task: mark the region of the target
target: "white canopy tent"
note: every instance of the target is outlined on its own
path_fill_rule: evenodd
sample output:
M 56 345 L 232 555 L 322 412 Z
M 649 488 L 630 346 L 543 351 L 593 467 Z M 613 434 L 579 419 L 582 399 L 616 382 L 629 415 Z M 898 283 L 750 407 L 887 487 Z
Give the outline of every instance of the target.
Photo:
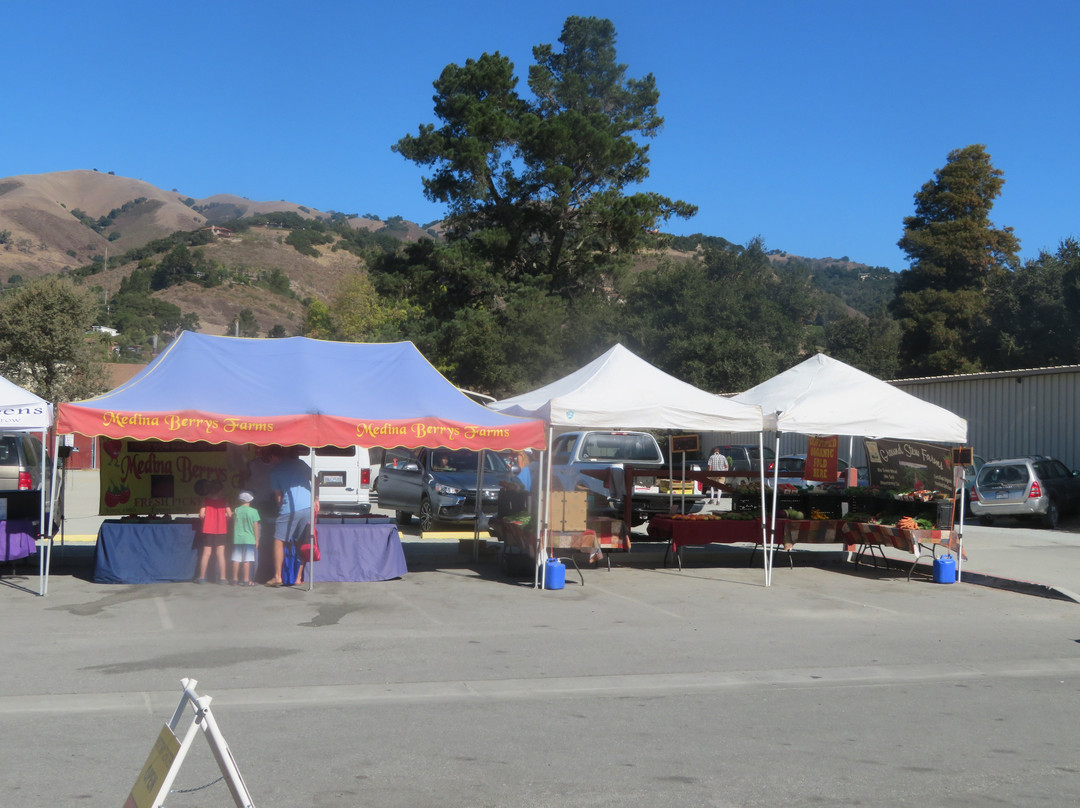
M 967 440 L 967 421 L 945 409 L 922 400 L 868 374 L 823 354 L 819 354 L 732 398 L 738 403 L 760 406 L 765 414 L 765 428 L 776 433 L 791 432 L 809 435 L 838 435 L 962 444 Z M 776 517 L 775 493 L 778 486 L 774 484 L 773 525 Z M 771 569 L 771 553 L 767 551 L 766 567 Z
M 536 390 L 489 404 L 492 408 L 508 414 L 544 419 L 551 427 L 606 428 L 694 429 L 732 432 L 760 432 L 763 427 L 762 411 L 757 405 L 741 403 L 701 390 L 666 373 L 642 359 L 619 343 L 601 356 L 571 374 Z
M 48 472 L 47 453 L 47 434 L 53 423 L 53 408 L 50 403 L 1 376 L 0 377 L 0 430 L 13 431 L 29 431 L 41 433 L 41 463 L 40 478 L 43 483 Z M 51 531 L 47 530 L 45 515 L 44 485 L 42 485 L 38 546 L 45 550 L 39 554 L 39 594 L 44 595 L 47 591 L 47 577 L 48 565 L 46 556 L 51 546 L 47 537 L 51 535 Z M 52 489 L 55 491 L 55 480 Z
M 733 398 L 735 402 L 760 406 L 765 416 L 765 428 L 770 431 L 818 435 L 840 435 L 917 440 L 945 443 L 964 443 L 967 438 L 967 421 L 949 411 L 915 397 L 862 371 L 822 354 L 818 354 Z
M 549 426 L 549 447 L 554 429 L 676 429 L 730 432 L 763 432 L 764 424 L 761 408 L 756 405 L 737 402 L 699 389 L 668 374 L 642 359 L 619 343 L 578 370 L 541 388 L 489 404 L 491 408 L 510 415 L 544 419 Z M 542 491 L 539 507 L 543 513 L 549 492 Z M 542 479 L 550 483 L 550 459 Z

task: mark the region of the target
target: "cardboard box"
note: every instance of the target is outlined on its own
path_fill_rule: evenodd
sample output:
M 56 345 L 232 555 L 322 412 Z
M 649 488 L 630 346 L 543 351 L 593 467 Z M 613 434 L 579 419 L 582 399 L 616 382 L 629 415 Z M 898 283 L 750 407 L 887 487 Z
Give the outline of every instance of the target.
M 566 532 L 581 531 L 586 530 L 588 493 L 584 492 L 572 492 L 552 491 L 551 512 L 551 530 Z
M 660 493 L 668 493 L 672 491 L 676 494 L 684 494 L 692 495 L 696 493 L 696 488 L 695 483 L 691 480 L 686 481 L 666 479 L 661 478 L 657 480 Z

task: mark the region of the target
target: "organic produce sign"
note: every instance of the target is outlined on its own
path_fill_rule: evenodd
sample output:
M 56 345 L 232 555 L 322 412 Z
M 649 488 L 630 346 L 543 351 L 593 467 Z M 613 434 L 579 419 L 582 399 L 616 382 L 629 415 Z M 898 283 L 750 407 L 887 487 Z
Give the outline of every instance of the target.
M 826 437 L 810 437 L 808 441 L 808 449 L 804 465 L 803 476 L 805 480 L 825 482 L 832 482 L 837 479 L 838 457 L 838 436 L 830 436 Z
M 921 490 L 942 492 L 951 494 L 952 488 L 953 472 L 951 448 L 936 444 L 909 441 L 878 439 L 874 440 L 866 439 L 864 445 L 868 461 L 869 479 L 871 486 L 899 492 Z
M 103 515 L 191 514 L 198 512 L 204 498 L 220 483 L 220 491 L 214 494 L 232 503 L 240 489 L 243 453 L 225 444 L 221 444 L 101 439 L 100 495 L 99 512 Z

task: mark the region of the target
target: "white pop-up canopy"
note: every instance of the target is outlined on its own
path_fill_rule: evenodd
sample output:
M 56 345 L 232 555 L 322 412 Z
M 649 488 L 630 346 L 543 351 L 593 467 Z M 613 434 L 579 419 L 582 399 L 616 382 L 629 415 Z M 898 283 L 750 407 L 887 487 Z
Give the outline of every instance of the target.
M 0 375 L 0 430 L 31 431 L 46 431 L 52 426 L 52 405 L 48 402 L 5 378 Z
M 967 441 L 967 421 L 949 411 L 906 393 L 864 372 L 822 354 L 818 354 L 735 397 L 740 403 L 760 405 L 765 415 L 766 429 L 777 432 L 777 449 L 781 432 L 815 435 L 841 435 L 961 444 Z M 766 580 L 771 581 L 773 546 L 766 545 Z M 773 524 L 775 530 L 777 479 L 774 475 Z
M 762 432 L 763 418 L 761 408 L 752 404 L 744 404 L 701 390 L 666 373 L 642 359 L 619 343 L 611 349 L 573 373 L 536 390 L 489 404 L 491 408 L 507 414 L 542 419 L 553 428 L 704 430 L 722 432 Z M 549 465 L 545 477 L 551 477 Z
M 754 404 L 741 403 L 701 390 L 666 373 L 642 359 L 619 343 L 604 354 L 571 374 L 536 390 L 492 403 L 490 407 L 507 414 L 542 419 L 552 426 L 590 428 L 696 429 L 725 432 L 760 432 L 763 427 L 762 410 Z
M 862 371 L 822 354 L 818 354 L 733 398 L 738 403 L 759 405 L 765 414 L 765 428 L 771 431 L 812 435 L 840 435 L 962 444 L 967 440 L 967 421 L 956 414 L 911 395 Z

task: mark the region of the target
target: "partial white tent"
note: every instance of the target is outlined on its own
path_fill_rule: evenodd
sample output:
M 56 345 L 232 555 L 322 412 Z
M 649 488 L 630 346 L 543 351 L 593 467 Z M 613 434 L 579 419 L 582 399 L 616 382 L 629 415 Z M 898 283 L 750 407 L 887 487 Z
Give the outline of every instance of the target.
M 543 419 L 549 426 L 549 433 L 556 429 L 657 429 L 729 432 L 763 432 L 762 410 L 756 405 L 739 403 L 696 387 L 667 374 L 618 343 L 606 352 L 578 370 L 541 388 L 489 404 L 491 408 L 509 415 Z M 539 512 L 543 514 L 549 492 L 542 492 Z M 550 478 L 550 459 L 544 478 Z
M 29 431 L 45 431 L 51 428 L 53 409 L 50 403 L 1 376 L 0 377 L 0 430 Z
M 584 428 L 632 428 L 701 430 L 727 432 L 760 432 L 763 427 L 762 410 L 755 405 L 737 402 L 697 388 L 670 375 L 644 360 L 619 343 L 601 356 L 574 372 L 541 388 L 487 405 L 505 414 L 544 419 L 550 426 Z
M 51 403 L 0 375 L 0 430 L 41 432 L 41 481 L 45 480 L 48 472 L 47 455 L 47 433 L 53 422 L 53 408 Z M 45 551 L 39 554 L 39 596 L 47 593 L 49 558 L 51 546 L 45 536 L 51 536 L 51 525 L 46 525 L 46 509 L 43 495 L 40 507 L 39 546 L 45 546 Z M 55 474 L 51 491 L 56 490 Z M 49 518 L 54 512 L 50 506 Z
M 817 355 L 734 397 L 735 402 L 759 405 L 765 414 L 765 429 L 777 432 L 777 448 L 781 432 L 809 435 L 837 435 L 900 439 L 957 444 L 965 444 L 967 437 L 967 421 L 956 414 L 906 393 L 866 373 L 823 354 Z M 766 544 L 766 579 L 770 582 L 774 545 Z M 772 522 L 775 533 L 778 478 L 774 475 Z
M 771 431 L 812 435 L 838 435 L 900 439 L 956 444 L 964 444 L 967 438 L 967 423 L 965 419 L 945 409 L 922 400 L 868 374 L 823 354 L 817 355 L 734 397 L 735 402 L 760 406 L 765 416 L 765 428 Z

